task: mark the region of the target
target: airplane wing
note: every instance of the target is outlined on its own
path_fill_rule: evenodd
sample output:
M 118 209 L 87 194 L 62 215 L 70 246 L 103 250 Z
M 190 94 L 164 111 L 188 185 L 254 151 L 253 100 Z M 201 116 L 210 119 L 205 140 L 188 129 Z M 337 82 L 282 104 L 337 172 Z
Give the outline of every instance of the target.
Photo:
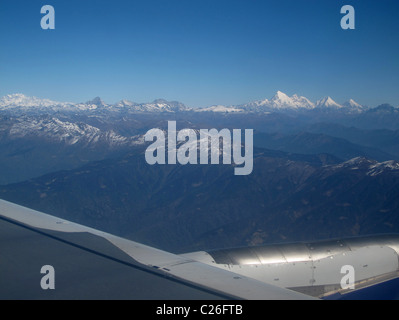
M 356 297 L 370 299 L 374 296 L 369 291 L 377 286 L 392 284 L 398 286 L 399 268 L 399 234 L 382 234 L 377 235 L 328 240 L 314 242 L 269 244 L 261 246 L 204 251 L 185 254 L 184 256 L 192 259 L 246 276 L 264 282 L 320 298 L 332 298 L 353 297 L 356 291 Z M 399 289 L 393 293 L 392 299 L 398 299 Z M 383 294 L 374 298 L 381 299 L 385 296 Z
M 8 202 L 0 200 L 0 299 L 109 299 L 174 300 L 257 299 L 313 299 L 310 296 L 273 285 L 192 259 L 163 251 L 33 210 Z
M 399 277 L 399 235 L 385 235 L 304 243 L 281 244 L 244 248 L 238 248 L 196 252 L 178 255 L 160 250 L 129 240 L 8 202 L 0 200 L 0 299 L 125 299 L 148 300 L 210 300 L 229 299 L 264 300 L 294 300 L 327 298 L 337 294 L 345 294 L 383 283 Z

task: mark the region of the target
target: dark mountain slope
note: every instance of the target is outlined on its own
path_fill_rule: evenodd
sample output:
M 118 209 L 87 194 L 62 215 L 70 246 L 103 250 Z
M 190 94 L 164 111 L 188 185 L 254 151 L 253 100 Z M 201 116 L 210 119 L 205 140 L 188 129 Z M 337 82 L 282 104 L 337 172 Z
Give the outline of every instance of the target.
M 256 149 L 253 174 L 246 176 L 235 176 L 232 165 L 158 165 L 150 166 L 146 163 L 142 152 L 114 159 L 91 163 L 79 169 L 59 172 L 21 183 L 0 187 L 0 197 L 8 200 L 164 249 L 178 252 L 281 241 L 312 240 L 328 237 L 343 236 L 380 232 L 399 232 L 399 166 L 398 162 L 380 163 L 361 158 L 339 164 L 339 160 L 327 155 L 302 155 Z

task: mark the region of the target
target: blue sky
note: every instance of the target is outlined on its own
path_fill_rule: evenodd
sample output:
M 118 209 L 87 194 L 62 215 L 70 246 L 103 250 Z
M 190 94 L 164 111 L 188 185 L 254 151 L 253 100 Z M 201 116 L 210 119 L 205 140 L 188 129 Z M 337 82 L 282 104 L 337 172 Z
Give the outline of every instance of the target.
M 314 101 L 328 95 L 340 103 L 352 98 L 360 103 L 374 106 L 386 102 L 399 106 L 399 0 L 347 0 L 274 0 L 149 0 L 137 1 L 115 0 L 111 1 L 95 0 L 45 0 L 0 0 L 0 95 L 19 93 L 61 101 L 83 102 L 100 95 L 108 104 L 127 99 L 137 102 L 147 102 L 159 98 L 182 101 L 185 105 L 202 107 L 215 104 L 234 105 L 271 97 L 278 89 L 288 94 L 303 95 Z M 342 30 L 340 8 L 346 4 L 353 5 L 356 11 L 356 30 Z M 55 30 L 42 30 L 40 9 L 45 3 L 55 7 Z

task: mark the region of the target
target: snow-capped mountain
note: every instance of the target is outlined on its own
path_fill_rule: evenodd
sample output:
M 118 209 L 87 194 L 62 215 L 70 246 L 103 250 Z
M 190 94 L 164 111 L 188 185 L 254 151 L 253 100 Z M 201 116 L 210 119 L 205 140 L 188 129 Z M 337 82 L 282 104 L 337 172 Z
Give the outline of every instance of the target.
M 267 99 L 255 101 L 250 103 L 238 106 L 236 107 L 248 111 L 262 112 L 278 111 L 301 110 L 310 110 L 315 108 L 315 105 L 308 99 L 302 96 L 294 95 L 291 97 L 280 91 L 278 91 L 271 99 Z
M 175 101 L 168 101 L 164 99 L 157 99 L 152 102 L 148 103 L 139 103 L 133 102 L 125 99 L 111 105 L 106 105 L 106 109 L 114 111 L 132 113 L 149 113 L 177 112 L 190 110 L 185 105 L 179 102 Z
M 343 106 L 353 108 L 359 108 L 359 109 L 363 108 L 363 106 L 357 103 L 357 102 L 352 99 L 351 99 L 347 101 L 342 104 Z
M 228 107 L 221 105 L 216 105 L 214 106 L 213 106 L 205 108 L 200 108 L 194 111 L 201 112 L 207 112 L 226 113 L 234 113 L 239 112 L 237 113 L 244 112 L 244 110 L 239 108 L 233 107 Z
M 172 102 L 162 99 L 158 99 L 150 103 L 135 104 L 130 107 L 130 111 L 137 112 L 173 112 L 188 111 L 189 109 L 182 103 L 175 101 L 170 101 Z
M 390 161 L 386 161 L 379 163 L 374 164 L 369 167 L 370 170 L 368 171 L 367 175 L 374 176 L 381 174 L 387 171 L 396 171 L 398 174 L 399 170 L 399 162 L 394 160 L 388 160 Z
M 280 91 L 278 91 L 275 96 L 271 99 L 269 106 L 273 108 L 274 109 L 314 109 L 315 105 L 310 101 L 306 98 L 302 96 L 299 96 L 295 94 L 291 97 Z
M 278 90 L 277 93 L 270 99 L 259 100 L 240 105 L 225 106 L 219 105 L 203 108 L 188 108 L 181 102 L 158 99 L 148 103 L 138 103 L 127 100 L 121 100 L 114 104 L 108 104 L 98 97 L 84 103 L 59 102 L 35 97 L 28 97 L 22 94 L 13 94 L 4 96 L 0 100 L 0 111 L 6 111 L 16 113 L 30 113 L 38 111 L 55 112 L 85 112 L 94 113 L 98 112 L 101 114 L 109 112 L 124 113 L 171 113 L 191 111 L 200 112 L 233 113 L 238 113 L 253 112 L 260 113 L 281 112 L 285 113 L 290 112 L 297 112 L 317 110 L 322 111 L 338 111 L 348 113 L 360 113 L 369 109 L 359 104 L 352 99 L 342 104 L 337 103 L 330 96 L 319 100 L 315 103 L 303 96 L 294 95 L 290 96 Z
M 375 176 L 379 175 L 383 173 L 395 171 L 397 173 L 399 173 L 399 161 L 393 160 L 385 161 L 381 162 L 363 157 L 358 157 L 351 159 L 340 164 L 331 166 L 331 170 L 339 170 L 343 168 L 351 170 L 361 170 L 365 171 L 367 176 Z
M 121 111 L 135 113 L 158 112 L 177 112 L 190 110 L 183 104 L 176 101 L 169 101 L 162 99 L 158 99 L 150 103 L 137 103 L 126 100 L 122 100 L 115 104 L 108 104 L 98 97 L 84 103 L 59 102 L 46 99 L 42 99 L 35 97 L 28 97 L 22 94 L 12 94 L 4 96 L 0 100 L 0 110 L 20 113 L 40 111 L 55 112 L 69 112 L 90 111 L 88 112 L 99 111 L 119 112 Z
M 349 110 L 353 113 L 360 113 L 369 109 L 367 106 L 365 106 L 361 105 L 352 99 L 350 99 L 342 104 L 342 106 Z
M 22 94 L 18 93 L 16 94 L 11 94 L 4 96 L 0 100 L 0 107 L 1 109 L 17 107 L 24 108 L 49 108 L 57 106 L 62 106 L 69 105 L 72 103 L 58 102 L 47 99 L 42 99 L 35 97 L 28 97 Z
M 341 104 L 340 104 L 335 101 L 330 97 L 326 97 L 316 102 L 316 108 L 320 109 L 321 110 L 339 110 L 344 111 L 347 113 L 360 113 L 369 109 L 365 106 L 363 106 L 358 103 L 352 99 L 349 100 Z
M 99 97 L 95 97 L 95 98 L 85 103 L 87 105 L 89 105 L 94 106 L 92 105 L 99 107 L 105 107 L 107 104 Z
M 324 108 L 333 109 L 342 109 L 343 107 L 343 106 L 334 101 L 331 97 L 324 97 L 324 98 L 317 101 L 316 103 L 316 107 L 326 109 Z
M 42 138 L 67 145 L 72 145 L 79 144 L 87 146 L 93 146 L 99 143 L 104 143 L 111 147 L 134 145 L 142 144 L 144 141 L 141 136 L 127 137 L 119 135 L 113 130 L 109 130 L 105 131 L 85 123 L 79 122 L 74 123 L 56 118 L 48 118 L 40 119 L 30 118 L 26 117 L 19 120 L 10 127 L 8 131 L 9 138 L 16 139 L 37 137 Z
M 136 103 L 125 99 L 124 99 L 120 101 L 114 105 L 114 107 L 119 108 L 125 108 L 132 107 L 139 104 Z
M 259 100 L 245 104 L 236 106 L 217 106 L 203 109 L 199 111 L 228 112 L 237 112 L 237 110 L 241 110 L 245 112 L 270 113 L 271 112 L 296 112 L 318 110 L 322 110 L 335 111 L 339 110 L 351 113 L 364 111 L 366 108 L 357 103 L 352 99 L 342 105 L 336 102 L 330 97 L 323 98 L 314 103 L 304 96 L 299 96 L 295 94 L 291 97 L 280 91 L 279 91 L 270 99 Z

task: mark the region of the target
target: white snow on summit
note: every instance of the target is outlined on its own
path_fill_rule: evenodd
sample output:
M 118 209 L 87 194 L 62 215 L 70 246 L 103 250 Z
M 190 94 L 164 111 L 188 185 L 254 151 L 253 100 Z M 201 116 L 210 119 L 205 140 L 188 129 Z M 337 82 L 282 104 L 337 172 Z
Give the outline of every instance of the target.
M 63 105 L 67 104 L 69 103 L 59 102 L 54 101 L 47 99 L 42 99 L 35 97 L 28 97 L 23 94 L 17 93 L 19 94 L 12 94 L 4 96 L 0 99 L 0 107 L 4 108 L 5 107 L 49 107 Z
M 268 112 L 273 111 L 283 111 L 296 110 L 294 111 L 303 110 L 310 110 L 315 108 L 315 105 L 308 99 L 302 96 L 294 95 L 290 97 L 286 94 L 280 91 L 276 91 L 278 92 L 269 100 L 267 99 L 255 101 L 250 103 L 238 106 L 237 108 L 241 108 L 247 111 L 264 111 Z
M 104 142 L 111 146 L 141 144 L 145 142 L 139 136 L 129 137 L 125 137 L 118 134 L 112 130 L 106 131 L 102 131 L 98 128 L 84 123 L 72 123 L 68 121 L 63 121 L 57 118 L 35 119 L 28 118 L 26 119 L 22 119 L 13 125 L 10 129 L 9 134 L 12 139 L 16 139 L 26 137 L 41 137 L 64 143 L 68 145 L 73 145 L 77 143 L 82 143 L 87 146 L 95 144 L 100 142 Z
M 389 160 L 391 161 L 387 161 L 375 164 L 370 166 L 370 170 L 367 173 L 367 175 L 371 176 L 375 176 L 380 174 L 388 170 L 392 171 L 397 170 L 399 171 L 399 162 L 394 160 Z
M 388 171 L 399 171 L 399 162 L 395 160 L 392 160 L 381 162 L 363 157 L 357 157 L 339 164 L 330 166 L 332 169 L 336 169 L 347 168 L 351 170 L 367 170 L 367 176 L 376 176 Z
M 322 99 L 317 101 L 316 103 L 316 107 L 319 108 L 328 108 L 339 109 L 343 108 L 343 106 L 337 103 L 330 97 L 326 97 Z
M 340 110 L 351 113 L 360 113 L 367 109 L 367 108 L 359 104 L 352 99 L 342 104 L 337 103 L 330 97 L 326 97 L 314 103 L 305 97 L 296 95 L 289 96 L 281 91 L 277 91 L 277 93 L 270 99 L 259 100 L 244 104 L 235 106 L 227 106 L 217 105 L 205 108 L 189 108 L 179 102 L 160 99 L 155 100 L 149 103 L 137 103 L 126 100 L 122 100 L 114 104 L 106 104 L 101 98 L 97 97 L 90 101 L 83 103 L 78 103 L 58 102 L 47 99 L 42 99 L 35 97 L 28 97 L 22 94 L 11 94 L 0 98 L 0 110 L 14 111 L 16 112 L 55 111 L 90 112 L 102 111 L 111 112 L 148 113 L 166 112 L 171 113 L 185 111 L 227 113 L 250 112 L 257 112 L 264 113 L 275 112 L 304 111 L 317 109 L 320 110 Z
M 205 108 L 200 108 L 195 110 L 195 111 L 200 112 L 210 112 L 227 113 L 244 112 L 244 110 L 242 109 L 237 108 L 233 107 L 228 107 L 221 105 L 215 105 L 217 106 L 213 106 Z
M 271 99 L 270 104 L 271 107 L 277 109 L 312 109 L 315 107 L 314 104 L 304 97 L 296 95 L 296 94 L 291 97 L 285 94 L 280 91 L 278 91 L 275 96 Z

